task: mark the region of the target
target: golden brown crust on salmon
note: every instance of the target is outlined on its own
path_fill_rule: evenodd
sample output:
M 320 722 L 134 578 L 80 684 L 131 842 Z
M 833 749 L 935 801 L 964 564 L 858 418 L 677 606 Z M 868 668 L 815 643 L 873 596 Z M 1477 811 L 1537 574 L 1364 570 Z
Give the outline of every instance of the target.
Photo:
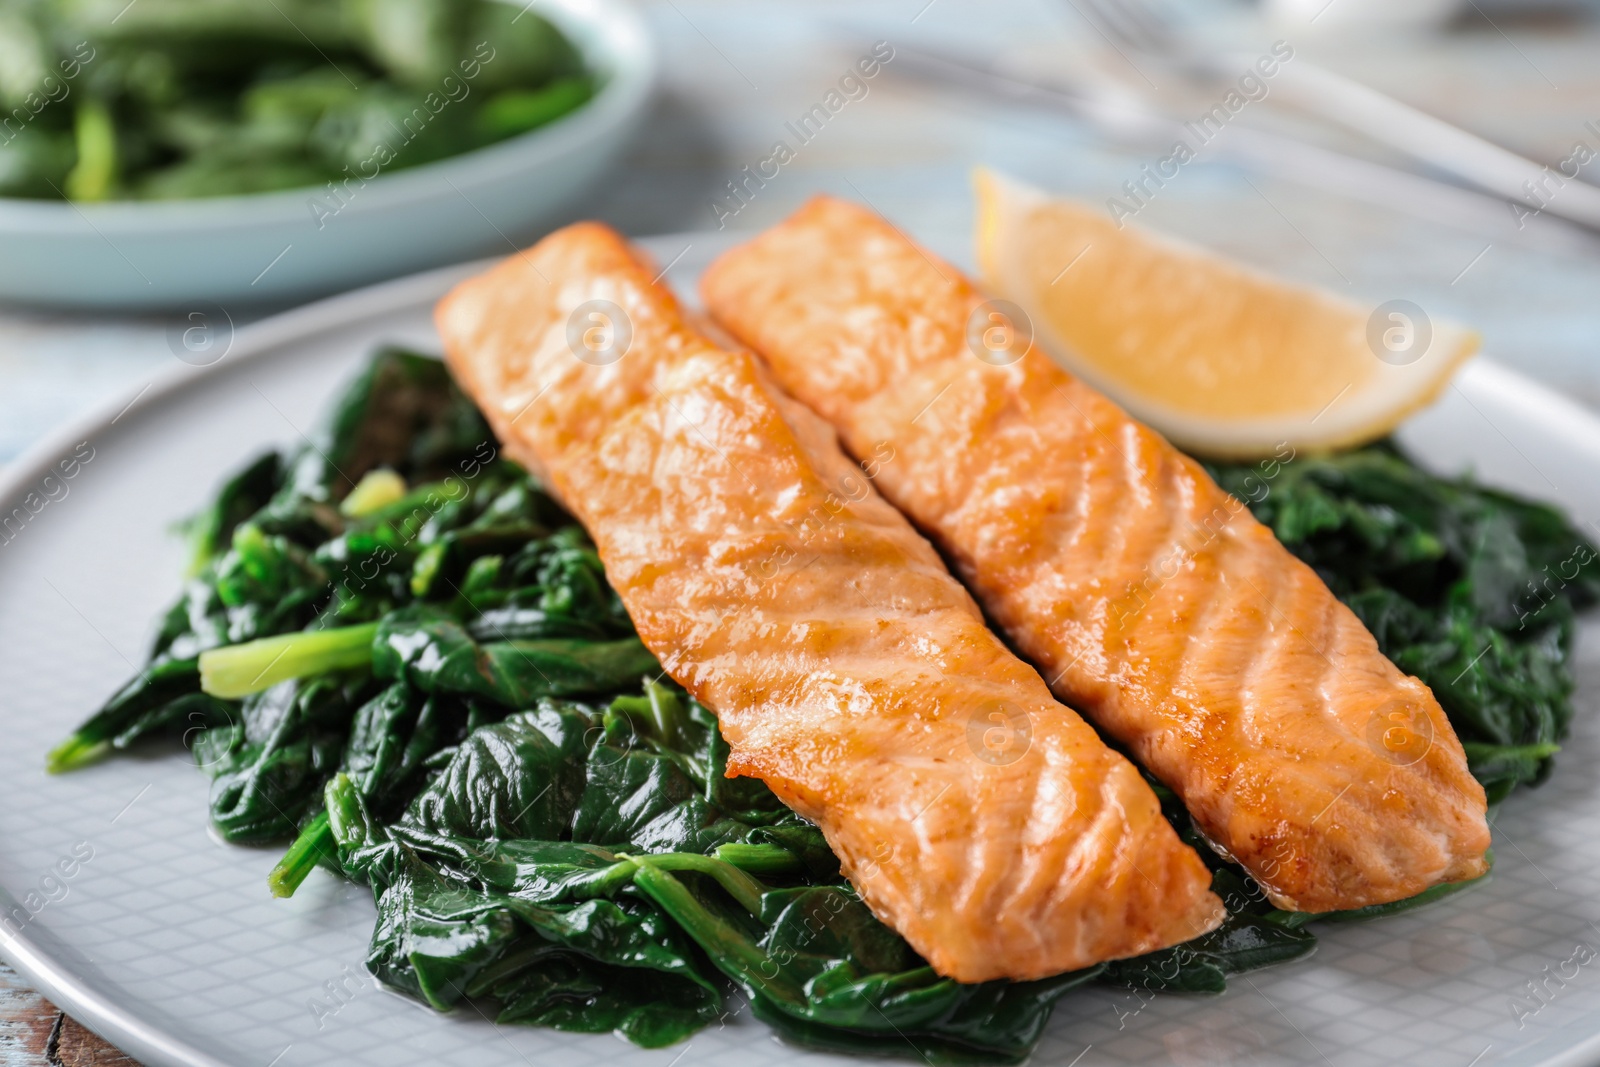
M 771 385 L 750 355 L 722 350 L 695 331 L 653 274 L 611 230 L 589 224 L 564 230 L 452 292 L 436 315 L 455 377 L 480 404 L 510 455 L 534 467 L 587 528 L 641 636 L 670 674 L 716 713 L 731 747 L 730 772 L 760 777 L 788 804 L 820 826 L 864 900 L 943 974 L 965 981 L 1040 977 L 1181 942 L 1215 927 L 1224 915 L 1203 862 L 1177 838 L 1147 783 L 989 632 L 975 604 L 934 552 L 842 453 L 830 427 Z M 594 299 L 610 300 L 632 320 L 628 354 L 605 367 L 579 361 L 568 344 L 567 322 L 575 307 Z
M 875 214 L 843 201 L 819 197 L 778 227 L 719 259 L 702 281 L 706 305 L 722 326 L 765 357 L 781 385 L 832 423 L 858 458 L 889 441 L 896 457 L 876 480 L 881 491 L 938 543 L 990 615 L 1068 703 L 1080 708 L 1180 795 L 1208 838 L 1247 867 L 1278 906 L 1315 913 L 1403 899 L 1435 884 L 1475 877 L 1486 870 L 1485 797 L 1443 712 L 1426 685 L 1396 669 L 1352 612 L 1196 463 L 1035 350 L 1004 366 L 975 357 L 967 336 L 985 298 L 955 269 L 930 257 Z

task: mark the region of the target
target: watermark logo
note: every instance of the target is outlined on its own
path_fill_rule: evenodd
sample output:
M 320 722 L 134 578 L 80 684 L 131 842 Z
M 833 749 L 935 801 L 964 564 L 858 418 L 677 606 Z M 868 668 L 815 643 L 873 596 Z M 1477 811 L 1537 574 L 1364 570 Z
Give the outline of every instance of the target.
M 1552 964 L 1546 964 L 1537 975 L 1526 980 L 1508 1000 L 1509 1010 L 1520 1031 L 1547 1006 L 1563 994 L 1570 983 L 1578 978 L 1583 968 L 1594 961 L 1597 955 L 1595 949 L 1584 942 L 1577 942 L 1570 955 Z
M 379 545 L 373 552 L 358 559 L 340 561 L 340 574 L 330 576 L 329 585 L 336 599 L 354 599 L 385 572 L 399 557 L 399 552 L 425 534 L 434 518 L 447 507 L 467 500 L 472 491 L 471 483 L 497 460 L 498 452 L 493 442 L 483 441 L 476 446 L 472 455 L 457 462 L 458 474 L 452 473 L 420 496 L 414 494 L 407 499 L 411 510 L 403 515 L 390 510 L 387 520 L 398 536 L 398 545 Z M 318 618 L 317 628 L 338 624 L 337 612 L 326 612 Z
M 1034 330 L 1030 318 L 1022 308 L 1007 300 L 996 299 L 983 302 L 974 308 L 966 323 L 966 345 L 978 359 L 993 366 L 1005 366 L 1015 363 L 1031 351 L 1034 338 Z
M 1229 494 L 1200 521 L 1192 521 L 1182 537 L 1157 560 L 1147 564 L 1141 579 L 1129 582 L 1120 598 L 1114 602 L 1117 626 L 1122 627 L 1141 614 L 1164 585 L 1186 570 L 1193 560 L 1226 533 L 1235 516 L 1245 511 L 1248 505 L 1260 504 L 1271 494 L 1273 480 L 1296 458 L 1297 452 L 1288 442 L 1278 442 L 1273 458 L 1263 460 L 1235 487 L 1238 495 Z
M 566 335 L 569 348 L 578 359 L 594 366 L 607 366 L 622 358 L 630 348 L 633 330 L 630 318 L 620 306 L 609 300 L 593 299 L 578 305 L 568 317 Z
M 1554 169 L 1547 165 L 1543 167 L 1537 179 L 1526 179 L 1521 186 L 1527 203 L 1509 199 L 1507 203 L 1519 230 L 1525 228 L 1528 220 L 1540 216 L 1567 186 L 1578 179 L 1582 170 L 1600 154 L 1586 139 L 1576 139 L 1568 155 L 1559 162 Z M 1584 122 L 1584 131 L 1600 139 L 1600 125 L 1592 118 Z
M 792 536 L 778 541 L 753 572 L 755 579 L 763 584 L 772 579 L 801 556 L 801 550 L 813 544 L 819 537 L 833 529 L 833 525 L 851 504 L 865 500 L 871 493 L 870 484 L 895 457 L 895 450 L 889 441 L 878 441 L 871 454 L 860 461 L 859 469 L 865 480 L 850 472 L 840 476 L 835 483 L 835 489 L 826 493 L 821 502 L 797 518 L 785 519 L 785 526 Z
M 95 856 L 94 846 L 89 841 L 81 841 L 59 857 L 37 880 L 35 884 L 8 910 L 0 912 L 0 935 L 14 937 L 21 933 L 39 914 L 52 904 L 60 904 L 71 893 L 69 884 Z
M 1032 736 L 1030 716 L 1022 709 L 1005 701 L 992 701 L 974 712 L 967 722 L 966 735 L 969 748 L 980 761 L 996 766 L 1008 766 L 1020 760 L 1030 749 Z
M 31 91 L 19 92 L 16 86 L 8 86 L 12 91 L 5 94 L 18 101 L 9 113 L 0 112 L 0 145 L 8 145 L 20 135 L 37 116 L 52 104 L 64 101 L 71 93 L 70 82 L 78 76 L 84 67 L 96 58 L 96 50 L 85 40 L 74 48 L 72 56 L 58 61 L 60 76 L 54 73 L 46 74 L 39 85 Z M 27 45 L 18 45 L 25 56 Z
M 1366 336 L 1368 346 L 1377 358 L 1390 365 L 1402 366 L 1414 363 L 1426 354 L 1431 344 L 1433 333 L 1430 319 L 1420 306 L 1410 300 L 1394 299 L 1379 305 L 1372 313 L 1367 323 Z
M 308 197 L 307 205 L 318 230 L 323 230 L 331 219 L 339 215 L 370 182 L 378 177 L 407 147 L 427 130 L 437 116 L 453 103 L 463 102 L 471 93 L 470 82 L 478 76 L 484 67 L 496 58 L 496 50 L 485 40 L 476 46 L 472 55 L 459 61 L 456 72 L 446 75 L 435 90 L 427 93 L 408 114 L 387 120 L 397 139 L 377 142 L 369 156 L 357 164 L 342 167 L 344 178 L 326 183 L 326 198 L 319 194 Z
M 887 41 L 879 40 L 836 80 L 836 86 L 828 89 L 821 99 L 794 120 L 783 124 L 786 133 L 793 136 L 793 145 L 787 137 L 775 140 L 768 154 L 755 163 L 742 166 L 736 177 L 725 181 L 726 193 L 721 193 L 708 203 L 719 230 L 726 228 L 728 219 L 735 217 L 791 163 L 797 158 L 800 150 L 820 135 L 824 127 L 849 104 L 866 98 L 870 90 L 869 82 L 894 58 L 895 50 Z
M 337 976 L 322 983 L 322 993 L 308 998 L 308 1008 L 319 1031 L 325 1028 L 330 1020 L 336 1016 L 361 993 L 375 987 L 375 981 L 368 976 L 355 970 L 346 964 Z
M 1513 609 L 1518 615 L 1518 631 L 1525 629 L 1531 620 L 1537 623 L 1544 609 L 1559 598 L 1570 582 L 1578 577 L 1583 569 L 1595 560 L 1594 547 L 1581 542 L 1575 547 L 1573 552 L 1555 566 L 1555 573 L 1551 574 L 1551 565 L 1547 564 L 1542 569 L 1543 581 L 1528 580 L 1526 592 L 1518 595 L 1513 604 Z
M 85 441 L 76 446 L 70 455 L 58 461 L 54 468 L 43 476 L 35 488 L 29 490 L 9 513 L 0 512 L 0 547 L 12 542 L 44 508 L 65 499 L 71 491 L 70 483 L 97 454 L 91 443 Z
M 1434 740 L 1434 724 L 1425 707 L 1410 701 L 1394 698 L 1381 705 L 1368 721 L 1366 732 L 1366 741 L 1369 747 L 1387 761 L 1398 767 L 1410 766 L 1422 760 L 1432 748 Z
M 202 769 L 217 767 L 232 753 L 237 724 L 230 710 L 222 704 L 226 724 L 217 735 L 210 732 L 218 725 L 212 722 L 209 714 L 198 710 L 190 712 L 187 718 L 191 724 L 183 733 L 181 742 L 194 756 L 198 767 Z
M 1138 177 L 1124 182 L 1122 188 L 1123 198 L 1109 197 L 1106 210 L 1121 229 L 1130 218 L 1142 211 L 1167 183 L 1177 178 L 1184 167 L 1198 157 L 1201 150 L 1222 133 L 1234 117 L 1252 103 L 1266 99 L 1270 91 L 1269 81 L 1295 56 L 1293 47 L 1283 40 L 1278 40 L 1249 67 L 1242 71 L 1221 99 L 1194 120 L 1182 123 L 1183 133 L 1168 153 L 1153 164 L 1142 164 Z
M 165 331 L 169 350 L 181 361 L 192 366 L 201 367 L 213 365 L 225 357 L 230 349 L 234 338 L 234 324 L 228 312 L 218 304 L 200 304 L 168 322 Z

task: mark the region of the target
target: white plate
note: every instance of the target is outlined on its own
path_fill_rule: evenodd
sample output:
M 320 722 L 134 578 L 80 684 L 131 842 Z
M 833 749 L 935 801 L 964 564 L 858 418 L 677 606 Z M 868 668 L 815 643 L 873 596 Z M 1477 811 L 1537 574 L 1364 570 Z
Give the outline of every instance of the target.
M 376 988 L 360 966 L 374 914 L 368 893 L 317 871 L 290 902 L 271 899 L 263 881 L 278 853 L 222 846 L 206 832 L 206 780 L 179 754 L 123 758 L 57 778 L 43 774 L 44 754 L 137 668 L 158 614 L 175 595 L 183 550 L 168 528 L 204 503 L 223 474 L 267 445 L 294 442 L 374 343 L 391 340 L 435 347 L 429 307 L 471 265 L 402 280 L 282 315 L 241 332 L 229 356 L 209 369 L 182 367 L 139 397 L 39 447 L 0 478 L 0 517 L 33 491 L 49 501 L 0 548 L 0 905 L 21 921 L 1 926 L 0 951 L 47 996 L 150 1066 L 470 1063 L 482 1067 L 564 1064 L 793 1064 L 847 1063 L 782 1047 L 742 1011 L 677 1048 L 643 1052 L 612 1038 L 492 1025 L 468 1008 L 445 1017 Z M 1369 924 L 1324 927 L 1313 958 L 1234 979 L 1225 995 L 1139 997 L 1096 988 L 1067 996 L 1033 1062 L 1087 1067 L 1114 1064 L 1536 1065 L 1600 1063 L 1600 777 L 1600 732 L 1594 719 L 1600 678 L 1591 625 L 1578 651 L 1579 703 L 1574 738 L 1545 787 L 1516 794 L 1496 820 L 1497 867 L 1488 885 L 1419 912 Z M 1440 405 L 1407 426 L 1406 443 L 1440 469 L 1476 468 L 1490 481 L 1565 504 L 1584 523 L 1600 520 L 1600 420 L 1509 371 L 1483 361 L 1470 365 Z M 669 277 L 685 292 L 724 238 L 694 235 L 648 241 L 663 263 L 685 251 Z M 70 481 L 43 482 L 55 463 L 81 443 L 94 454 Z M 1528 979 L 1542 983 L 1542 997 L 1529 1000 Z
M 86 204 L 0 198 L 0 301 L 106 308 L 170 308 L 186 312 L 302 299 L 473 256 L 505 253 L 508 239 L 527 236 L 586 191 L 637 130 L 654 84 L 656 61 L 647 28 L 629 0 L 543 0 L 538 9 L 570 37 L 605 84 L 587 105 L 546 127 L 455 157 L 379 176 L 345 194 L 344 207 L 322 188 L 303 188 L 244 196 Z

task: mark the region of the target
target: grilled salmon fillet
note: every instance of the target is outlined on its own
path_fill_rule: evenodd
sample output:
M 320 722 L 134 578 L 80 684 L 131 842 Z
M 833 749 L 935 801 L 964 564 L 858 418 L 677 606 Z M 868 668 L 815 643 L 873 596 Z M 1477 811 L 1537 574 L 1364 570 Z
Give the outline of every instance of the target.
M 963 981 L 1041 977 L 1182 942 L 1215 927 L 1224 915 L 1205 866 L 1165 820 L 1149 784 L 988 631 L 978 609 L 929 544 L 871 486 L 822 420 L 775 389 L 749 354 L 722 349 L 694 329 L 652 268 L 605 226 L 581 223 L 454 289 L 435 312 L 451 369 L 486 414 L 508 453 L 536 470 L 586 527 L 644 642 L 673 677 L 715 712 L 732 750 L 728 774 L 762 778 L 784 802 L 820 826 L 863 899 L 942 974 Z M 623 328 L 589 346 L 569 344 L 569 320 L 591 329 L 594 300 Z M 610 344 L 631 333 L 622 358 L 602 365 L 592 352 Z
M 1438 702 L 1423 683 L 1398 671 L 1353 613 L 1196 463 L 1034 349 L 1002 366 L 974 354 L 992 308 L 959 272 L 925 253 L 877 215 L 847 202 L 818 197 L 783 224 L 721 257 L 702 280 L 705 303 L 718 322 L 765 358 L 782 387 L 830 421 L 856 457 L 893 450 L 875 481 L 879 490 L 937 542 L 989 613 L 1065 702 L 1079 708 L 1177 793 L 1217 849 L 1244 864 L 1278 907 L 1318 913 L 1403 899 L 1438 883 L 1472 878 L 1486 871 L 1485 797 Z

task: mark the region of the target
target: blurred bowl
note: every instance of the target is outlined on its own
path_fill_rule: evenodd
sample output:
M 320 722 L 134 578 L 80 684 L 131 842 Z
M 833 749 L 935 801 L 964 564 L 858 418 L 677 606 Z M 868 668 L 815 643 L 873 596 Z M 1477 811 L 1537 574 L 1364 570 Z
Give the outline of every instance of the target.
M 332 203 L 325 188 L 306 188 L 253 195 L 152 202 L 75 203 L 0 198 L 0 301 L 79 307 L 141 309 L 284 303 L 430 267 L 500 251 L 575 200 L 619 153 L 639 126 L 655 80 L 656 56 L 643 20 L 627 0 L 542 0 L 538 11 L 568 35 L 603 82 L 590 102 L 545 127 L 458 156 L 378 176 L 355 190 L 335 214 L 313 212 L 313 201 Z

